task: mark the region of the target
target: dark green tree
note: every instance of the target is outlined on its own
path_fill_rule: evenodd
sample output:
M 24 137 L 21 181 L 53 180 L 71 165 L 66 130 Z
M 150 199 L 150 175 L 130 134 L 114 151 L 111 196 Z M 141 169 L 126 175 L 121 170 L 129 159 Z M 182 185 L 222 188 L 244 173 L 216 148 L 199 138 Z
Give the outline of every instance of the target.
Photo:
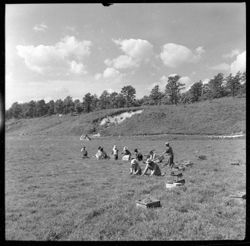
M 224 96 L 224 90 L 222 84 L 223 86 L 224 76 L 222 73 L 218 73 L 214 78 L 209 81 L 208 85 L 211 92 L 210 94 L 211 98 L 219 98 Z
M 39 117 L 43 116 L 47 114 L 47 107 L 45 102 L 43 99 L 36 102 L 36 115 Z
M 11 108 L 13 117 L 16 118 L 21 118 L 22 116 L 22 109 L 21 105 L 17 102 L 16 102 L 12 104 Z
M 128 107 L 132 106 L 134 105 L 134 101 L 136 96 L 136 92 L 135 88 L 130 85 L 126 86 L 124 86 L 121 91 L 120 94 L 124 97 L 125 101 L 125 106 Z
M 91 112 L 92 108 L 91 109 L 93 99 L 93 95 L 92 97 L 91 93 L 87 93 L 87 95 L 86 93 L 83 99 L 83 104 L 84 112 L 88 113 Z
M 110 108 L 110 94 L 106 91 L 108 90 L 104 90 L 100 97 L 99 98 L 98 108 L 101 109 L 105 109 Z
M 63 103 L 63 113 L 65 114 L 74 112 L 74 104 L 71 96 L 67 96 L 64 100 Z
M 179 81 L 180 77 L 179 75 L 175 75 L 175 76 L 168 77 L 168 82 L 165 88 L 165 95 L 168 96 L 170 104 L 175 104 L 175 105 L 179 102 L 180 96 L 180 90 L 184 88 L 184 84 L 180 83 Z
M 55 113 L 59 114 L 63 114 L 64 109 L 64 105 L 62 100 L 61 99 L 57 99 L 59 100 L 56 100 L 55 105 Z
M 202 94 L 202 85 L 203 87 L 202 81 L 201 81 L 194 83 L 189 90 L 189 98 L 192 103 L 195 102 L 199 101 L 200 98 Z
M 55 112 L 55 104 L 54 100 L 50 100 L 47 104 L 48 110 L 48 115 L 53 115 Z
M 160 91 L 159 86 L 160 85 L 155 85 L 153 89 L 152 89 L 150 94 L 149 97 L 153 103 L 153 104 L 157 105 L 161 104 L 161 100 L 164 96 L 164 94 Z
M 226 77 L 226 87 L 229 91 L 229 95 L 235 97 L 239 90 L 241 85 L 240 83 L 241 75 L 239 71 L 235 76 L 231 76 L 233 75 L 231 74 L 230 73 L 228 77 Z

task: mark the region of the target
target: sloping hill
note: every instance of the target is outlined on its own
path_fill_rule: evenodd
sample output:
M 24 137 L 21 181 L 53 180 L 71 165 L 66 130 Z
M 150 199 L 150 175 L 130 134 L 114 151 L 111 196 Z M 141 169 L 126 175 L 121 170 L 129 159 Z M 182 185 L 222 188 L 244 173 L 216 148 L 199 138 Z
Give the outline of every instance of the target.
M 76 116 L 66 115 L 60 117 L 57 115 L 39 118 L 30 119 L 10 120 L 6 122 L 6 130 L 7 134 L 22 135 L 38 135 L 42 134 L 55 135 L 74 135 L 79 136 L 83 134 L 101 133 L 101 135 L 129 135 L 152 134 L 161 134 L 165 133 L 174 134 L 230 134 L 242 131 L 245 132 L 246 126 L 246 98 L 223 98 L 210 101 L 206 101 L 188 105 L 176 105 L 146 106 L 134 108 L 112 109 L 93 112 Z M 100 123 L 105 117 L 118 115 L 125 112 L 132 111 L 143 110 L 142 114 L 136 114 L 118 124 L 112 124 L 100 125 Z

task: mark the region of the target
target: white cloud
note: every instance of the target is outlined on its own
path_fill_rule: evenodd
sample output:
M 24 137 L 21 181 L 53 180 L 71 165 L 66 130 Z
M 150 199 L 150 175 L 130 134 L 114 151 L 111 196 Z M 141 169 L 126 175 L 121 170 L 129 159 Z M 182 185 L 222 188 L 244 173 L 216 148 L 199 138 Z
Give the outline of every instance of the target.
M 110 65 L 117 69 L 125 69 L 129 68 L 138 67 L 140 63 L 139 62 L 138 60 L 134 59 L 131 57 L 127 55 L 122 55 L 118 57 L 109 62 L 109 64 L 112 64 Z
M 72 73 L 79 74 L 85 74 L 88 72 L 85 70 L 85 66 L 81 63 L 77 63 L 77 62 L 73 60 L 72 62 L 71 60 L 70 66 L 70 70 Z
M 33 28 L 33 30 L 35 30 L 37 32 L 43 32 L 47 31 L 45 30 L 49 28 L 48 27 L 46 24 L 42 23 L 42 24 L 35 25 Z
M 215 70 L 225 70 L 226 71 L 230 69 L 230 65 L 226 63 L 223 63 L 210 67 L 210 69 Z
M 107 89 L 107 92 L 111 94 L 111 93 L 115 92 L 112 88 L 108 88 L 110 89 Z
M 168 43 L 163 46 L 162 51 L 160 54 L 160 57 L 162 61 L 166 66 L 174 68 L 184 63 L 192 63 L 196 62 L 200 60 L 201 56 L 205 51 L 203 47 L 199 47 L 193 52 L 189 49 L 186 47 L 182 45 L 172 43 Z
M 169 74 L 167 78 L 172 77 L 174 77 L 178 75 L 176 74 L 170 74 L 170 76 Z
M 121 50 L 126 54 L 131 57 L 137 60 L 142 60 L 147 58 L 153 54 L 153 46 L 147 40 L 137 39 L 127 39 L 123 40 L 120 39 L 116 40 L 112 40 L 118 45 L 120 45 Z
M 120 72 L 114 68 L 113 67 L 109 67 L 105 69 L 103 73 L 103 77 L 106 78 L 113 78 L 121 74 L 120 73 Z
M 112 59 L 107 59 L 103 62 L 108 66 L 113 67 L 116 69 L 122 69 L 135 68 L 140 66 L 142 62 L 148 62 L 150 58 L 153 54 L 153 45 L 148 42 L 147 40 L 137 39 L 125 39 L 123 40 L 119 39 L 117 40 L 113 40 L 114 43 L 117 44 L 124 53 L 124 55 L 121 55 L 116 58 Z
M 155 82 L 151 84 L 146 88 L 150 91 L 157 85 L 158 85 L 160 90 L 163 92 L 165 91 L 165 87 L 167 83 L 168 79 L 165 75 L 163 75 L 158 82 Z
M 185 88 L 181 91 L 185 91 L 189 90 L 193 83 L 191 79 L 187 76 L 184 76 L 180 78 L 179 81 L 180 83 L 184 84 Z
M 229 53 L 222 55 L 223 58 L 233 58 L 241 53 L 240 52 L 238 49 L 235 49 L 233 50 Z
M 100 73 L 98 73 L 94 75 L 95 80 L 98 80 L 102 78 L 102 74 Z
M 237 56 L 235 61 L 231 63 L 230 69 L 232 74 L 236 74 L 238 71 L 245 72 L 246 70 L 246 51 L 243 52 Z
M 210 80 L 211 79 L 207 78 L 203 80 L 202 83 L 204 84 L 208 84 Z
M 60 70 L 64 70 L 68 68 L 68 70 L 72 69 L 72 65 L 71 62 L 74 61 L 80 62 L 82 59 L 90 54 L 90 48 L 92 44 L 91 41 L 84 40 L 79 42 L 74 36 L 66 36 L 60 41 L 54 45 L 41 45 L 35 46 L 31 45 L 27 46 L 20 45 L 16 46 L 18 55 L 23 58 L 27 67 L 32 70 L 41 73 L 51 71 Z

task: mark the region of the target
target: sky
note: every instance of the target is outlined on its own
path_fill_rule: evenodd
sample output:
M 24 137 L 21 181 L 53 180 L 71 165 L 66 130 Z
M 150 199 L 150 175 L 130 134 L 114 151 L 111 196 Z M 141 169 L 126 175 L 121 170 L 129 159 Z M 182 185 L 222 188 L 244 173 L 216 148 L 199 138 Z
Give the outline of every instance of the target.
M 158 84 L 163 92 L 169 76 L 176 74 L 181 76 L 181 82 L 185 84 L 184 91 L 189 89 L 192 84 L 201 80 L 204 83 L 220 72 L 226 76 L 246 69 L 246 9 L 244 3 L 165 3 L 159 4 L 115 4 L 105 8 L 102 4 L 6 4 L 5 23 L 5 106 L 7 110 L 15 101 L 20 103 L 43 99 L 47 102 L 70 96 L 74 99 L 82 99 L 86 93 L 101 95 L 104 90 L 120 92 L 123 86 L 132 85 L 136 90 L 136 98 L 148 95 L 153 87 Z

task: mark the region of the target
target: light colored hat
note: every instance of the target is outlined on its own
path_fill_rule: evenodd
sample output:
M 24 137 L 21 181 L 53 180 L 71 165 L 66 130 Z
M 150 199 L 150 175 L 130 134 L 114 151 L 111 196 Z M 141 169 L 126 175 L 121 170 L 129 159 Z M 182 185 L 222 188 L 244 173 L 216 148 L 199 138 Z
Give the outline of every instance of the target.
M 115 145 L 114 144 L 113 149 L 116 149 L 118 147 Z
M 131 161 L 131 165 L 135 165 L 136 163 L 136 159 L 132 159 Z
M 169 142 L 165 142 L 165 145 L 169 145 Z
M 124 146 L 124 150 L 127 150 L 127 148 L 128 147 Z

